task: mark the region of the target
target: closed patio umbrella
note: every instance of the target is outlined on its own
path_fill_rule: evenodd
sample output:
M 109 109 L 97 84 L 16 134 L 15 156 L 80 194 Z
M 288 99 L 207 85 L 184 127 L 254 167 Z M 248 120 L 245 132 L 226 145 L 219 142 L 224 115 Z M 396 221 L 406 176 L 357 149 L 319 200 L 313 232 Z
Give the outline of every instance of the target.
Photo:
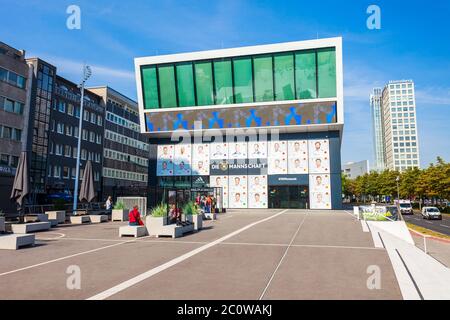
M 79 197 L 80 201 L 86 200 L 87 202 L 91 202 L 95 197 L 96 195 L 94 187 L 94 181 L 92 165 L 91 161 L 89 160 L 86 164 L 84 171 L 82 183 L 81 185 Z
M 30 193 L 29 184 L 28 165 L 27 152 L 23 151 L 20 157 L 18 167 L 17 167 L 14 181 L 10 198 L 11 200 L 16 202 L 20 206 L 21 212 L 24 204 L 24 198 Z

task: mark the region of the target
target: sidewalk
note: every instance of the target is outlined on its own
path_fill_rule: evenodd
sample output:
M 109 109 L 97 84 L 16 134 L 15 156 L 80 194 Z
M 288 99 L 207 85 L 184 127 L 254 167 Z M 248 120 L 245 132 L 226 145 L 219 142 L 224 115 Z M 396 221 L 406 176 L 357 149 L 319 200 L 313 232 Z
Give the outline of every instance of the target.
M 446 300 L 450 299 L 450 269 L 433 257 L 424 253 L 423 251 L 414 245 L 394 235 L 394 233 L 385 231 L 382 227 L 377 227 L 377 223 L 370 223 L 370 229 L 374 238 L 381 238 L 381 243 L 387 250 L 403 295 L 405 300 Z
M 446 242 L 430 238 L 429 237 L 426 241 L 427 249 L 427 253 L 443 264 L 448 268 L 450 268 L 450 242 Z M 420 250 L 424 251 L 424 237 L 414 232 L 411 232 L 415 244 Z

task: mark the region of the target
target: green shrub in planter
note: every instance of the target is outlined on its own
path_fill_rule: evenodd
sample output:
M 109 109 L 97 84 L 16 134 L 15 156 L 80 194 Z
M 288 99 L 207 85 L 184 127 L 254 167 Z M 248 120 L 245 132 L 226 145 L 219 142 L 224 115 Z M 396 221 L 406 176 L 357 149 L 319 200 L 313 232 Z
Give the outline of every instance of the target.
M 123 202 L 121 201 L 117 202 L 114 206 L 114 210 L 124 210 L 125 208 L 125 206 Z
M 196 206 L 193 202 L 188 202 L 183 208 L 183 213 L 186 215 L 198 215 L 198 210 Z
M 154 217 L 163 217 L 167 216 L 167 210 L 168 208 L 167 204 L 165 204 L 161 203 L 161 204 L 155 207 L 151 210 L 151 216 Z

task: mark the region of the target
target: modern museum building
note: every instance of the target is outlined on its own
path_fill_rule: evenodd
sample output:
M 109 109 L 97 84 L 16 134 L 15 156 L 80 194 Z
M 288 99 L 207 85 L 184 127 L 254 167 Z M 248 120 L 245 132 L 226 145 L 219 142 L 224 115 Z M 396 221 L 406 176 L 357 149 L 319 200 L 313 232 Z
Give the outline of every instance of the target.
M 344 122 L 342 44 L 341 37 L 315 40 L 136 58 L 135 63 L 141 130 L 150 138 L 149 187 L 156 192 L 156 201 L 160 201 L 164 190 L 200 190 L 204 188 L 219 190 L 221 205 L 225 208 L 282 208 L 341 209 L 341 145 Z

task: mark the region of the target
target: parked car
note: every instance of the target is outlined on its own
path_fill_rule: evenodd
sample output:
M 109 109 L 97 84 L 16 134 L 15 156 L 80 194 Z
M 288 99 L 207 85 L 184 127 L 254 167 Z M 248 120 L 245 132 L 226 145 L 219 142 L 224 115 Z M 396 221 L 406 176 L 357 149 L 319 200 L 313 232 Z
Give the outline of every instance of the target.
M 424 219 L 428 219 L 429 220 L 433 219 L 442 220 L 442 215 L 438 208 L 434 207 L 424 207 L 422 210 L 422 215 Z
M 400 208 L 401 214 L 406 215 L 412 215 L 413 213 L 413 208 L 411 202 L 412 201 L 406 200 L 400 200 L 399 206 Z

